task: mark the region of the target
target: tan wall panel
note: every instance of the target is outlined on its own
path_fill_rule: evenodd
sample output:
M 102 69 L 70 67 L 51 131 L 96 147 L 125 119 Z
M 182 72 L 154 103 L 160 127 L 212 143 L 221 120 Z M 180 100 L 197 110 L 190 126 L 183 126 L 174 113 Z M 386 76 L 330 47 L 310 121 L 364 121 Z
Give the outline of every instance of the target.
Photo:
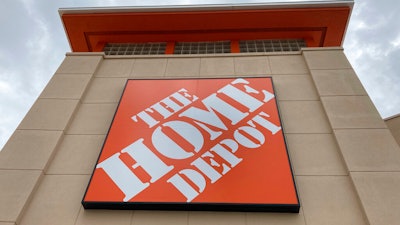
M 94 55 L 69 54 L 57 72 L 60 78 L 54 78 L 43 95 L 45 101 L 71 101 L 63 98 L 77 98 L 74 110 L 67 111 L 70 117 L 58 129 L 63 132 L 59 145 L 53 149 L 54 159 L 49 164 L 46 174 L 24 216 L 21 224 L 125 224 L 277 224 L 297 224 L 301 225 L 326 224 L 366 224 L 363 209 L 367 208 L 359 203 L 369 204 L 367 200 L 359 199 L 359 191 L 354 188 L 347 167 L 352 168 L 350 157 L 345 154 L 344 139 L 339 134 L 343 125 L 348 129 L 355 131 L 357 120 L 350 119 L 350 123 L 339 119 L 344 118 L 348 119 L 367 110 L 367 120 L 373 120 L 373 128 L 387 129 L 379 120 L 376 110 L 369 105 L 368 100 L 342 51 L 337 49 L 328 51 L 320 51 L 308 50 L 302 53 L 261 55 L 241 54 L 236 55 L 189 57 L 185 59 L 181 56 L 117 58 Z M 127 78 L 222 77 L 229 76 L 273 76 L 283 125 L 299 189 L 299 195 L 302 206 L 299 214 L 200 212 L 177 212 L 84 210 L 80 203 L 103 141 L 110 125 Z M 343 97 L 362 101 L 349 101 L 356 106 L 338 108 L 335 101 Z M 27 115 L 34 125 L 39 118 L 35 114 Z M 62 86 L 58 86 L 64 80 L 68 86 L 64 91 L 57 92 Z M 45 105 L 34 110 L 46 110 L 50 107 Z M 84 84 L 75 82 L 82 78 Z M 70 94 L 60 95 L 65 92 Z
M 166 70 L 165 73 L 165 77 L 198 77 L 200 74 L 200 69 L 201 59 L 199 58 L 169 58 L 167 64 Z
M 322 106 L 319 101 L 281 101 L 279 103 L 281 118 L 286 134 L 295 133 L 331 133 L 332 131 L 330 126 L 328 122 Z
M 164 58 L 155 59 L 153 58 L 148 58 L 146 59 L 136 59 L 134 65 L 133 69 L 129 77 L 130 78 L 146 78 L 144 77 L 150 78 L 157 77 L 155 78 L 163 77 L 166 71 L 168 59 Z M 170 67 L 173 66 L 174 65 L 170 65 Z M 173 64 L 175 63 L 170 63 Z
M 263 225 L 267 224 L 280 225 L 306 225 L 304 214 L 302 208 L 301 208 L 299 213 L 298 214 L 276 213 L 246 213 L 246 225 Z
M 82 135 L 65 135 L 63 140 L 59 147 L 55 156 L 46 174 L 84 174 L 91 175 L 105 138 L 105 135 Z
M 306 49 L 302 52 L 306 60 L 308 68 L 311 70 L 324 69 L 350 69 L 352 68 L 349 62 L 345 56 L 343 52 L 343 49 L 337 48 L 309 48 L 311 49 Z
M 92 224 L 99 225 L 130 225 L 132 219 L 133 211 L 119 210 L 85 210 L 82 206 L 75 224 L 76 225 L 88 225 Z M 150 216 L 150 218 L 155 218 L 152 216 Z M 144 223 L 140 223 L 138 224 L 142 224 Z
M 26 207 L 33 195 L 32 194 L 35 190 L 40 179 L 42 175 L 42 172 L 37 170 L 0 170 L 0 221 L 9 222 L 19 222 L 20 218 Z
M 64 130 L 68 124 L 78 105 L 79 100 L 61 99 L 38 99 L 34 104 L 20 124 L 17 129 L 54 130 Z
M 83 103 L 118 103 L 120 99 L 126 83 L 127 79 L 125 78 L 99 78 L 95 77 L 97 78 L 93 78 L 91 85 L 88 89 L 85 98 L 83 99 Z
M 397 224 L 399 220 L 398 214 L 389 212 L 400 205 L 400 199 L 392 196 L 396 195 L 393 190 L 400 190 L 400 185 L 397 181 L 397 174 L 385 171 L 399 171 L 400 151 L 388 129 L 353 71 L 342 49 L 334 48 L 323 48 L 319 49 L 306 49 L 303 53 L 318 92 L 332 128 L 342 156 L 349 171 L 359 171 L 350 173 L 350 177 L 369 223 L 371 225 Z
M 103 103 L 99 104 L 81 104 L 79 109 L 77 112 L 75 117 L 66 133 L 69 134 L 102 134 L 102 135 L 106 134 L 113 118 L 113 116 L 117 107 L 117 103 Z
M 399 223 L 400 219 L 400 215 L 398 210 L 400 207 L 400 196 L 399 192 L 400 188 L 400 172 L 352 172 L 351 176 L 356 187 L 367 216 L 371 225 L 395 225 Z
M 273 82 L 276 93 L 277 99 L 281 101 L 284 100 L 319 100 L 319 97 L 312 80 L 309 75 L 283 75 L 285 76 L 277 75 L 273 75 Z
M 249 56 L 247 57 L 234 57 L 235 74 L 239 76 L 248 75 L 260 75 L 271 74 L 271 71 L 268 59 L 268 57 L 262 56 Z
M 387 128 L 369 97 L 365 96 L 327 96 L 325 97 L 321 97 L 322 104 L 323 104 L 329 118 L 332 126 L 334 129 L 353 128 Z
M 45 175 L 41 183 L 20 223 L 22 225 L 70 225 L 75 223 L 80 209 L 80 202 L 90 175 Z
M 268 57 L 271 68 L 272 75 L 273 74 L 309 74 L 309 71 L 303 57 L 300 55 L 274 55 Z
M 135 60 L 133 59 L 107 59 L 109 60 L 104 60 L 100 65 L 95 75 L 97 77 L 120 77 L 125 78 L 129 76 L 131 74 Z
M 236 73 L 235 72 L 234 59 L 231 57 L 219 57 L 215 58 L 201 58 L 200 75 L 200 77 L 219 76 L 231 76 Z
M 193 225 L 206 225 L 210 224 L 223 225 L 245 225 L 246 223 L 246 214 L 242 212 L 189 212 L 189 215 L 188 224 Z
M 0 153 L 0 169 L 25 169 L 44 170 L 47 168 L 49 161 L 54 154 L 56 148 L 62 138 L 62 131 L 33 130 L 16 130 L 9 140 Z
M 0 225 L 17 225 L 15 223 L 11 222 L 0 222 Z
M 387 125 L 391 132 L 393 136 L 399 145 L 400 145 L 400 115 L 397 115 L 393 117 L 385 120 L 386 125 Z
M 364 225 L 368 222 L 364 218 L 363 210 L 360 206 L 358 198 L 354 191 L 354 189 L 350 179 L 348 176 L 297 176 L 297 183 L 301 201 L 305 216 L 306 224 L 309 225 L 339 224 L 344 225 Z
M 190 212 L 180 211 L 134 211 L 133 214 L 132 221 L 132 225 L 136 224 L 147 225 L 185 225 L 189 223 L 188 221 L 189 213 Z
M 365 90 L 354 71 L 351 69 L 337 69 L 335 70 L 312 70 L 311 73 L 314 80 L 321 96 L 332 96 L 339 95 L 337 96 L 348 95 L 367 95 Z
M 102 53 L 97 53 L 93 54 L 71 54 L 66 57 L 56 72 L 58 74 L 94 74 L 103 58 Z
M 92 78 L 92 74 L 57 74 L 57 75 L 52 77 L 52 78 L 49 82 L 44 90 L 39 97 L 40 98 L 66 99 L 80 99 L 83 95 L 90 80 Z
M 400 171 L 400 149 L 388 129 L 344 129 L 342 130 L 335 130 L 335 135 L 341 148 L 344 157 L 350 171 Z
M 291 159 L 292 166 L 294 170 L 295 175 L 348 175 L 347 169 L 344 163 L 335 139 L 332 134 L 286 134 L 286 139 Z

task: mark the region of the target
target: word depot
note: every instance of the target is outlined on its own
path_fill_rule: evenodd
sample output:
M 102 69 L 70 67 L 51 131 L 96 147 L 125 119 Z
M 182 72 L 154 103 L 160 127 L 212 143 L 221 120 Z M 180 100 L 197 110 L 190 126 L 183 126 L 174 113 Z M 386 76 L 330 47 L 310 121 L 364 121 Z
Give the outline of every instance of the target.
M 273 94 L 265 90 L 255 90 L 247 80 L 239 78 L 226 85 L 210 95 L 201 100 L 195 95 L 183 88 L 133 116 L 132 123 L 144 123 L 152 132 L 151 136 L 139 138 L 128 146 L 99 163 L 96 168 L 104 171 L 125 196 L 123 201 L 127 202 L 165 176 L 169 179 L 162 179 L 180 192 L 187 202 L 190 202 L 202 193 L 208 186 L 213 184 L 245 160 L 245 156 L 241 158 L 234 154 L 240 151 L 255 151 L 267 141 L 263 133 L 269 132 L 273 135 L 280 131 L 281 127 L 274 124 L 268 120 L 269 116 L 268 112 L 256 110 L 274 98 Z M 174 161 L 193 159 L 187 167 L 173 173 L 174 164 L 164 162 L 160 155 Z M 121 154 L 128 154 L 135 162 L 129 165 L 120 158 Z M 140 168 L 145 171 L 146 177 L 141 173 L 135 173 L 133 169 Z M 201 107 L 192 106 L 197 101 L 201 101 Z M 211 147 L 205 147 L 205 143 L 212 143 Z M 242 126 L 234 126 L 243 120 Z M 223 134 L 229 131 L 230 137 Z M 150 140 L 149 144 L 145 144 L 145 140 Z M 181 144 L 182 140 L 189 144 Z M 175 114 L 174 120 L 169 119 Z M 235 127 L 234 132 L 229 128 Z

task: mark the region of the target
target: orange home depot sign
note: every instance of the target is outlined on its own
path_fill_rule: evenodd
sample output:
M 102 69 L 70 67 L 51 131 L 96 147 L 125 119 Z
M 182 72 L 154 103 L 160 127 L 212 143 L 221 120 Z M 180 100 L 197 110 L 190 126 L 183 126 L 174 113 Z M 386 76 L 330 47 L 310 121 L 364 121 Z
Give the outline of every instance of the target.
M 85 208 L 138 209 L 197 210 L 279 211 L 299 212 L 299 203 L 282 130 L 271 78 L 255 78 L 147 80 L 128 80 L 116 113 L 82 202 Z

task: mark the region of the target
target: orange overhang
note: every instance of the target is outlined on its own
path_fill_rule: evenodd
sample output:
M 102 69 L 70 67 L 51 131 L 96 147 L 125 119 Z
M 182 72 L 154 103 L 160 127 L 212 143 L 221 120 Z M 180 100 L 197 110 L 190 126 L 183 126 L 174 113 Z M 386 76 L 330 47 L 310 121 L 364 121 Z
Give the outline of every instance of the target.
M 308 47 L 318 47 L 341 46 L 343 41 L 347 26 L 351 13 L 353 1 L 331 1 L 318 4 L 307 2 L 292 4 L 265 4 L 227 5 L 186 6 L 174 7 L 140 7 L 132 8 L 128 7 L 114 8 L 86 8 L 64 9 L 59 10 L 70 45 L 73 52 L 84 52 L 101 51 L 105 43 L 159 42 L 195 41 L 242 40 L 267 39 L 302 39 L 306 40 Z

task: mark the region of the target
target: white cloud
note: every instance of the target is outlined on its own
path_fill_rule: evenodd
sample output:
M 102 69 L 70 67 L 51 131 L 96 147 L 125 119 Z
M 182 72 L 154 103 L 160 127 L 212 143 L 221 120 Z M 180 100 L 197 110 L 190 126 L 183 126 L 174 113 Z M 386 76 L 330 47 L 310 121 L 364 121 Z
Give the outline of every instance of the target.
M 397 37 L 392 41 L 389 43 L 391 44 L 393 48 L 400 48 L 400 32 Z
M 4 81 L 0 80 L 0 93 L 3 94 L 9 94 L 11 91 L 11 87 L 9 83 Z

